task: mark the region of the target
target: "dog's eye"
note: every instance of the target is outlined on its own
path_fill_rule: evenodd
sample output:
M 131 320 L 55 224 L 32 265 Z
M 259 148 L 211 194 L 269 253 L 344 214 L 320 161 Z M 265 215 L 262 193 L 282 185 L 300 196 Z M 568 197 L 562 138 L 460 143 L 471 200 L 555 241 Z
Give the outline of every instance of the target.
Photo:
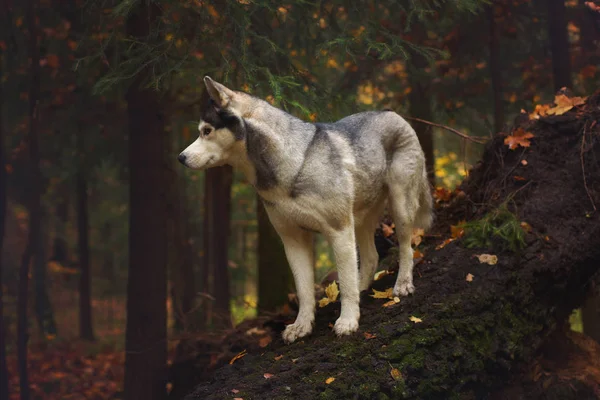
M 205 136 L 207 136 L 212 132 L 212 128 L 208 127 L 204 127 L 202 130 L 202 134 Z

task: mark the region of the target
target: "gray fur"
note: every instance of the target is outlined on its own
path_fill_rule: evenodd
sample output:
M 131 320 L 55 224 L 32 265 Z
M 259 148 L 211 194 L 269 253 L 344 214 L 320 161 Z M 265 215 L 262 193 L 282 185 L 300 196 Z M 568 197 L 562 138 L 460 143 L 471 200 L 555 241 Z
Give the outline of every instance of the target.
M 213 101 L 203 113 L 199 128 L 211 127 L 215 130 L 207 136 L 202 135 L 181 154 L 181 161 L 190 168 L 203 169 L 215 165 L 230 164 L 241 169 L 264 201 L 269 218 L 282 239 L 290 266 L 294 273 L 300 306 L 296 322 L 285 329 L 283 336 L 288 343 L 311 333 L 315 307 L 312 256 L 312 231 L 321 232 L 332 245 L 337 262 L 342 303 L 342 312 L 334 327 L 336 334 L 343 335 L 357 331 L 359 318 L 358 293 L 369 286 L 378 261 L 373 241 L 373 233 L 387 203 L 395 222 L 400 248 L 400 269 L 394 290 L 395 295 L 413 294 L 411 233 L 414 228 L 429 228 L 432 216 L 432 200 L 425 169 L 425 158 L 414 130 L 402 117 L 392 111 L 366 112 L 351 115 L 335 122 L 311 124 L 300 120 L 262 100 L 242 92 L 232 91 L 206 77 L 208 93 Z M 360 250 L 360 279 L 359 283 L 356 244 Z

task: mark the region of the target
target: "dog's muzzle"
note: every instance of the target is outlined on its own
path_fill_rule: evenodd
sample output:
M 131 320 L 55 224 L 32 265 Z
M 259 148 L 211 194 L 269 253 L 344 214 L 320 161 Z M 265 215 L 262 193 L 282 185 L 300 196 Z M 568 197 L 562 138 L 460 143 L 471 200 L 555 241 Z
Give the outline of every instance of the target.
M 186 157 L 186 155 L 182 153 L 180 153 L 177 159 L 178 159 L 178 160 L 181 164 L 185 165 Z

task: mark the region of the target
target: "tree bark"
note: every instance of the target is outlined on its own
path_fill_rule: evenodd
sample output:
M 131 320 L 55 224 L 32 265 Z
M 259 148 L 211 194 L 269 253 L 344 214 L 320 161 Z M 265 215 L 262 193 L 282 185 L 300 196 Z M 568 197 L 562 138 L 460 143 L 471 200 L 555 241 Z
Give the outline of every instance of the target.
M 291 345 L 285 345 L 281 339 L 282 321 L 265 321 L 256 327 L 264 329 L 279 326 L 269 347 L 251 346 L 234 339 L 250 336 L 243 330 L 225 342 L 249 351 L 242 359 L 228 363 L 235 352 L 224 357 L 223 367 L 185 398 L 209 400 L 232 396 L 232 389 L 240 398 L 351 398 L 355 399 L 390 398 L 423 399 L 454 398 L 478 398 L 505 399 L 511 396 L 501 391 L 511 379 L 529 373 L 520 368 L 535 360 L 537 353 L 575 307 L 583 301 L 586 285 L 600 269 L 600 216 L 589 212 L 600 200 L 600 166 L 594 161 L 600 157 L 600 142 L 591 140 L 600 130 L 595 123 L 600 117 L 600 96 L 600 91 L 583 107 L 568 114 L 524 122 L 519 126 L 535 135 L 530 147 L 512 150 L 504 143 L 505 135 L 497 135 L 487 144 L 481 161 L 460 188 L 463 193 L 447 203 L 438 204 L 436 224 L 424 245 L 424 260 L 415 266 L 415 294 L 384 308 L 385 299 L 375 299 L 362 292 L 360 331 L 348 337 L 339 338 L 333 335 L 330 326 L 339 316 L 339 302 L 318 309 L 313 335 Z M 438 248 L 449 235 L 449 225 L 464 219 L 476 223 L 503 204 L 515 214 L 515 224 L 525 220 L 532 229 L 524 235 L 524 248 L 519 251 L 502 250 L 498 243 L 474 248 L 467 248 L 468 230 L 465 237 Z M 373 283 L 373 288 L 381 291 L 393 286 L 397 274 L 390 274 Z M 497 264 L 482 264 L 476 256 L 483 253 L 497 254 Z M 591 398 L 578 396 L 576 391 L 567 391 L 560 399 Z M 584 131 L 588 137 L 588 146 L 580 151 Z M 583 158 L 585 176 L 581 167 Z
M 79 289 L 79 330 L 80 338 L 91 341 L 95 340 L 93 331 L 91 301 L 91 271 L 89 252 L 89 222 L 87 184 L 84 165 L 80 165 L 76 180 L 77 200 L 78 249 L 80 274 Z M 83 131 L 78 132 L 78 141 L 83 142 Z M 80 143 L 79 154 L 80 159 L 85 157 Z
M 3 266 L 1 254 L 3 253 L 3 248 L 7 207 L 7 177 L 5 153 L 4 121 L 3 117 L 4 107 L 4 71 L 2 63 L 0 63 L 0 398 L 9 399 L 8 384 L 9 379 L 6 358 L 6 336 L 3 309 Z M 3 50 L 0 54 L 4 57 Z
M 31 60 L 30 71 L 29 104 L 28 110 L 29 118 L 29 130 L 27 138 L 31 176 L 28 187 L 29 213 L 28 242 L 22 257 L 19 272 L 18 311 L 17 334 L 17 345 L 21 400 L 29 400 L 30 396 L 27 363 L 27 345 L 29 337 L 28 326 L 28 304 L 29 268 L 36 241 L 39 236 L 41 217 L 41 173 L 39 164 L 38 125 L 38 103 L 40 95 L 40 73 L 38 39 L 39 33 L 36 20 L 35 10 L 36 0 L 28 0 L 26 11 L 26 19 L 28 26 L 28 49 Z
M 210 293 L 215 298 L 213 311 L 209 315 L 209 320 L 215 328 L 221 329 L 231 327 L 230 294 L 228 246 L 231 215 L 231 187 L 233 179 L 233 172 L 231 166 L 224 166 L 207 169 L 205 177 L 204 254 L 204 266 L 210 273 L 209 281 Z
M 288 294 L 292 292 L 293 286 L 293 276 L 290 269 L 281 240 L 269 220 L 261 199 L 257 196 L 258 247 L 257 257 L 258 261 L 258 308 L 260 312 L 265 311 L 275 311 L 288 302 Z
M 565 0 L 547 0 L 548 12 L 548 30 L 550 42 L 550 46 L 552 55 L 552 65 L 554 85 L 554 90 L 557 91 L 564 87 L 572 89 L 573 87 L 571 72 L 571 67 L 567 26 Z
M 66 227 L 68 222 L 69 200 L 69 188 L 67 184 L 62 185 L 58 204 L 56 207 L 56 215 L 58 219 L 53 245 L 51 260 L 66 265 L 68 262 L 68 247 L 66 237 Z
M 172 280 L 173 284 L 172 295 L 175 321 L 174 328 L 179 331 L 195 331 L 203 325 L 198 312 L 194 308 L 196 293 L 195 287 L 194 264 L 196 258 L 190 242 L 189 226 L 184 183 L 174 170 L 171 174 L 172 189 L 171 195 L 173 259 L 172 264 Z
M 494 4 L 492 3 L 487 9 L 487 13 L 489 24 L 489 47 L 490 57 L 489 61 L 490 65 L 490 72 L 492 87 L 494 110 L 494 134 L 503 131 L 505 121 L 504 112 L 503 89 L 502 67 L 501 63 L 498 32 L 495 17 Z
M 44 210 L 40 204 L 40 214 L 39 227 L 36 231 L 36 235 L 33 246 L 34 261 L 33 266 L 34 290 L 35 296 L 34 307 L 41 335 L 49 339 L 54 338 L 57 333 L 57 327 L 54 319 L 54 315 L 47 289 L 47 280 L 46 265 L 47 259 L 44 232 L 45 234 L 45 221 Z M 40 186 L 40 196 L 42 196 L 41 184 Z
M 129 134 L 130 206 L 129 229 L 129 271 L 127 294 L 126 357 L 125 363 L 124 396 L 126 400 L 140 399 L 157 400 L 166 398 L 167 338 L 167 315 L 166 310 L 167 288 L 167 192 L 168 186 L 164 153 L 166 146 L 165 123 L 157 92 L 141 86 L 150 72 L 146 67 L 138 76 L 127 91 L 126 98 L 128 104 Z M 160 10 L 155 3 L 141 2 L 127 20 L 127 33 L 139 40 L 145 40 L 160 17 Z

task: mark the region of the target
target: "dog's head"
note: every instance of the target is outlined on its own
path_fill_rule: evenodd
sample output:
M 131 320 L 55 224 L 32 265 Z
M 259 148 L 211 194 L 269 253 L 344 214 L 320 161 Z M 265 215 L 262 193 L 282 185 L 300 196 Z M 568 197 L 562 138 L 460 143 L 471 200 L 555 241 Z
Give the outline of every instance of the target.
M 204 80 L 206 90 L 202 100 L 203 109 L 198 128 L 199 136 L 195 141 L 179 154 L 178 159 L 183 165 L 193 169 L 205 169 L 210 167 L 223 165 L 227 163 L 237 147 L 245 140 L 245 128 L 243 116 L 250 111 L 252 97 L 245 93 L 232 90 L 206 76 Z

